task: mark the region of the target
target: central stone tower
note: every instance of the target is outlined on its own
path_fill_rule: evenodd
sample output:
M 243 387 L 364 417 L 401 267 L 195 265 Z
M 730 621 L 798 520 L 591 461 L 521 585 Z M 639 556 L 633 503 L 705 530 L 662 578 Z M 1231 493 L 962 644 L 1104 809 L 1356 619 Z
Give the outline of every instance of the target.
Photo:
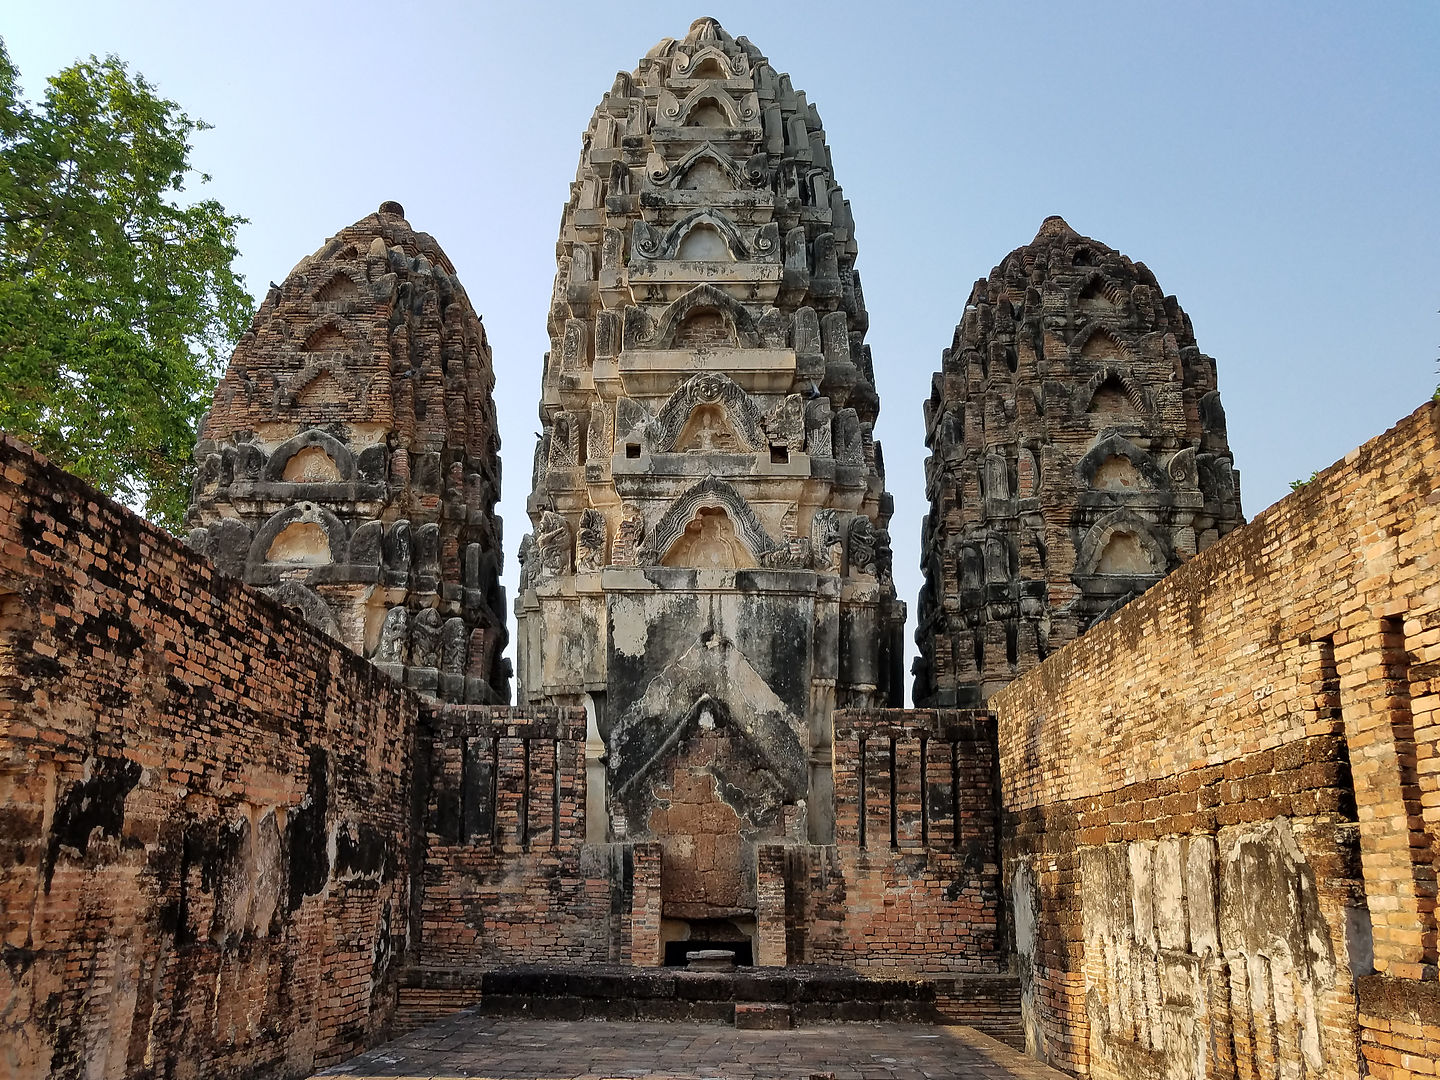
M 878 409 L 850 208 L 836 182 L 818 112 L 752 44 L 702 17 L 682 40 L 665 39 L 605 94 L 590 123 L 561 225 L 529 516 L 535 530 L 521 545 L 518 660 L 521 703 L 584 704 L 592 715 L 591 817 L 604 799 L 609 839 L 660 843 L 665 918 L 686 923 L 743 922 L 754 911 L 754 844 L 830 840 L 833 710 L 901 704 L 903 604 L 895 601 L 887 525 L 893 509 L 873 428 Z

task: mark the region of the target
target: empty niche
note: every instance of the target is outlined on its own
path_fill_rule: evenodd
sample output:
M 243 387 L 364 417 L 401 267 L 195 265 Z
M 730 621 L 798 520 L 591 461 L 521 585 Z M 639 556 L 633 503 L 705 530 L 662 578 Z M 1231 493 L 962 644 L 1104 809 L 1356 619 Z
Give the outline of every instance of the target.
M 672 546 L 662 561 L 664 565 L 672 567 L 690 567 L 702 569 L 729 569 L 753 567 L 755 564 L 743 542 L 739 539 L 728 513 L 721 507 L 702 507 Z
M 723 409 L 714 404 L 702 404 L 694 409 L 676 441 L 675 449 L 680 452 L 739 452 L 743 449 L 739 437 L 730 424 Z
M 686 73 L 686 77 L 694 79 L 725 79 L 729 77 L 729 73 L 725 69 L 719 58 L 712 55 L 706 57 L 690 71 Z
M 296 400 L 301 406 L 322 406 L 338 404 L 347 400 L 349 396 L 334 375 L 327 370 L 323 370 L 303 386 L 298 393 Z
M 1146 486 L 1140 473 L 1129 459 L 1121 455 L 1110 455 L 1096 468 L 1092 482 L 1092 487 L 1101 490 L 1137 490 Z
M 732 325 L 723 313 L 710 309 L 701 309 L 689 314 L 674 335 L 673 343 L 675 348 L 727 346 L 736 345 L 736 335 Z
M 692 227 L 682 239 L 676 254 L 677 259 L 683 260 L 716 262 L 733 261 L 733 256 L 725 239 L 713 225 L 701 223 Z
M 333 325 L 327 325 L 322 327 L 305 340 L 304 351 L 312 353 L 325 353 L 342 352 L 348 349 L 348 342 L 343 332 L 337 327 Z M 343 279 L 348 282 L 348 277 Z
M 679 190 L 690 190 L 704 192 L 717 192 L 733 190 L 733 184 L 729 176 L 719 163 L 707 157 L 697 161 L 686 171 L 679 185 Z
M 698 101 L 685 120 L 685 127 L 713 127 L 724 128 L 729 126 L 729 118 L 718 102 L 711 97 Z
M 296 565 L 324 565 L 332 561 L 328 536 L 322 527 L 314 522 L 306 521 L 295 521 L 284 528 L 271 543 L 266 553 L 266 562 Z
M 1095 278 L 1082 291 L 1078 299 L 1080 311 L 1098 314 L 1109 313 L 1115 311 L 1115 305 L 1106 294 L 1103 283 L 1100 278 Z
M 354 300 L 359 298 L 359 290 L 355 283 L 347 274 L 337 273 L 321 287 L 314 298 L 319 302 L 340 302 Z
M 317 446 L 310 446 L 300 450 L 289 458 L 285 465 L 282 476 L 283 481 L 296 483 L 339 482 L 342 478 L 339 468 L 333 458 L 321 448 Z
M 1096 390 L 1086 412 L 1116 415 L 1133 415 L 1136 411 L 1124 386 L 1117 376 L 1111 375 L 1105 379 Z
M 1124 576 L 1149 575 L 1160 572 L 1151 555 L 1135 532 L 1126 530 L 1118 530 L 1111 535 L 1099 557 L 1095 572 L 1104 575 L 1120 575 Z

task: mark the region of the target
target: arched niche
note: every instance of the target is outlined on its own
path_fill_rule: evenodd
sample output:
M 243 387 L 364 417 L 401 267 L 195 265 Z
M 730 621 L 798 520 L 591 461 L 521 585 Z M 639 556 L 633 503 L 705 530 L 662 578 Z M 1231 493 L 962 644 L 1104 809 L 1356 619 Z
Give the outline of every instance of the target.
M 1076 572 L 1078 576 L 1143 577 L 1158 577 L 1167 572 L 1169 559 L 1167 552 L 1153 532 L 1151 525 L 1132 512 L 1119 510 L 1097 521 L 1086 534 L 1077 553 Z
M 284 582 L 269 591 L 273 598 L 284 606 L 297 610 L 310 625 L 337 640 L 341 640 L 341 631 L 333 612 L 327 602 L 313 590 L 297 582 Z
M 636 226 L 634 250 L 637 257 L 647 259 L 685 259 L 697 261 L 736 261 L 749 259 L 751 252 L 736 227 L 726 216 L 708 208 L 689 213 L 663 232 L 641 225 Z M 767 236 L 757 238 L 756 248 L 763 253 L 774 246 Z
M 696 337 L 695 331 L 701 327 L 708 334 L 730 337 L 729 344 L 750 348 L 760 346 L 760 337 L 754 320 L 744 306 L 722 290 L 708 284 L 702 284 L 690 290 L 671 303 L 661 315 L 655 338 L 656 348 L 685 347 L 685 337 Z M 710 341 L 711 337 L 702 337 L 701 344 Z
M 346 320 L 332 314 L 309 325 L 302 335 L 301 352 L 316 354 L 342 354 L 358 352 L 363 344 L 362 335 Z
M 318 303 L 345 303 L 360 300 L 363 284 L 350 269 L 342 267 L 334 270 L 313 293 L 313 300 Z
M 1119 491 L 1155 489 L 1168 486 L 1165 473 L 1150 454 L 1122 436 L 1112 435 L 1100 441 L 1088 451 L 1076 466 L 1076 475 L 1087 486 L 1096 490 Z
M 736 260 L 725 238 L 712 223 L 700 223 L 693 226 L 681 239 L 676 251 L 676 258 L 680 260 L 704 262 L 732 262 Z
M 704 544 L 738 541 L 739 549 L 731 549 L 737 565 L 760 566 L 765 554 L 777 546 L 747 502 L 729 483 L 712 476 L 698 483 L 673 502 L 660 519 L 639 553 L 639 562 L 643 565 L 682 565 L 672 561 L 672 551 L 694 522 L 700 522 L 681 551 L 700 551 Z M 717 510 L 724 511 L 724 521 L 712 514 L 702 521 L 701 510 Z
M 669 567 L 685 567 L 701 569 L 734 569 L 753 568 L 758 564 L 739 536 L 734 523 L 724 506 L 701 506 L 661 559 L 661 565 Z
M 1107 363 L 1079 388 L 1075 401 L 1077 414 L 1092 413 L 1103 415 L 1128 416 L 1147 416 L 1151 411 L 1149 403 L 1127 369 L 1118 365 Z
M 350 449 L 333 436 L 319 429 L 311 429 L 295 436 L 275 448 L 266 465 L 265 476 L 270 480 L 293 482 L 349 482 L 355 478 L 355 459 Z
M 309 502 L 296 504 L 271 516 L 257 532 L 250 548 L 249 562 L 252 566 L 273 565 L 301 567 L 325 565 L 342 562 L 347 539 L 345 527 L 338 517 L 326 509 Z
M 1108 364 L 1114 366 L 1127 366 L 1134 360 L 1131 348 L 1103 326 L 1092 323 L 1075 336 L 1071 344 L 1072 355 L 1096 364 Z
M 710 448 L 743 452 L 760 452 L 768 447 L 763 427 L 763 418 L 759 408 L 748 394 L 730 378 L 719 372 L 705 372 L 690 379 L 675 391 L 660 409 L 654 423 L 654 449 L 661 453 L 704 449 L 704 430 L 728 434 L 733 440 L 734 446 Z
M 740 188 L 742 181 L 741 169 L 731 158 L 708 140 L 688 153 L 668 173 L 668 184 L 672 189 L 706 191 L 732 191 Z

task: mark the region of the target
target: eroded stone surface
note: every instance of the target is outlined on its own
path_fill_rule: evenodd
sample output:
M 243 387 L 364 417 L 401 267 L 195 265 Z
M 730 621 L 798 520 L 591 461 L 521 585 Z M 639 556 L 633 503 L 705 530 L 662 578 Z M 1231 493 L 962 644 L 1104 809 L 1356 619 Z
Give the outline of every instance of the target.
M 446 701 L 485 703 L 509 701 L 509 662 L 500 655 L 508 637 L 501 572 L 501 528 L 494 511 L 500 484 L 499 441 L 491 393 L 494 377 L 486 334 L 447 258 L 431 236 L 412 230 L 398 203 L 389 203 L 335 235 L 269 292 L 223 377 L 194 453 L 199 467 L 189 518 L 191 545 L 211 557 L 220 569 L 263 589 L 413 688 Z
M 1228 446 L 1213 360 L 1199 351 L 1188 317 L 1145 267 L 1051 217 L 1030 244 L 1016 250 L 974 287 L 925 407 L 929 512 L 922 530 L 924 585 L 920 598 L 914 695 L 916 704 L 974 706 L 1242 523 L 1238 478 Z

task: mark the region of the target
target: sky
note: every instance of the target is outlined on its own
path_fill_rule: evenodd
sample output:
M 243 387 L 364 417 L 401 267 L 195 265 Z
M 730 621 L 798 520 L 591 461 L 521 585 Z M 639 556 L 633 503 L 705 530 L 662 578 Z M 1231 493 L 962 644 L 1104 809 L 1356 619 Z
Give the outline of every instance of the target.
M 76 3 L 14 4 L 0 30 L 32 99 L 48 76 L 83 55 L 115 53 L 213 130 L 195 136 L 194 163 L 214 179 L 200 191 L 250 220 L 239 232 L 240 267 L 256 297 L 332 234 L 393 198 L 446 249 L 487 329 L 494 356 L 505 465 L 506 582 L 512 597 L 530 471 L 558 225 L 591 113 L 615 78 L 663 37 L 683 37 L 692 19 L 707 14 L 754 42 L 820 109 L 838 178 L 852 204 L 882 408 L 877 428 L 897 509 L 892 525 L 898 594 L 913 607 L 919 588 L 919 523 L 924 512 L 922 404 L 973 282 L 1030 239 L 1048 214 L 1146 264 L 1190 314 L 1201 350 L 1214 357 L 1248 517 L 1422 404 L 1440 380 L 1440 2 L 1351 2 L 875 3 L 508 3 Z

